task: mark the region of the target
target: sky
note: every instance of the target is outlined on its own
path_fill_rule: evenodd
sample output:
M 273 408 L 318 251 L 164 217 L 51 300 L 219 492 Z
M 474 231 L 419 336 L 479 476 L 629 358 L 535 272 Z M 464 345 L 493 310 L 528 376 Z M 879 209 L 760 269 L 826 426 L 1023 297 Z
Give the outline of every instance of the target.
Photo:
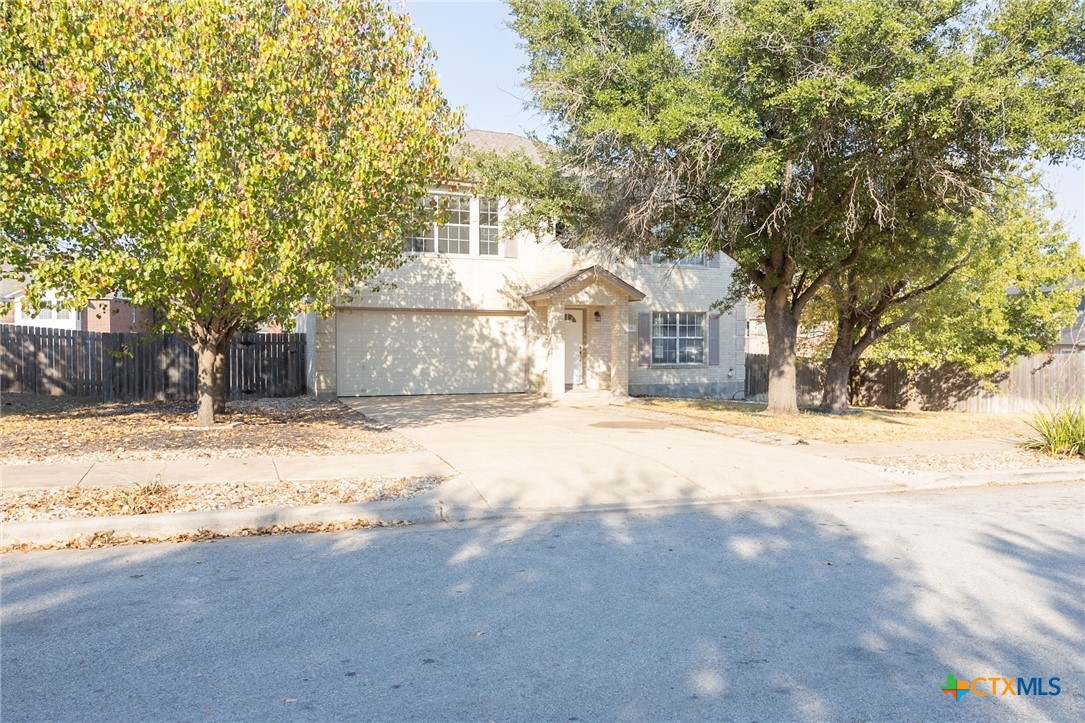
M 536 131 L 545 136 L 544 120 L 524 107 L 527 95 L 521 85 L 521 68 L 526 62 L 526 56 L 518 46 L 519 36 L 505 25 L 510 18 L 506 4 L 497 0 L 406 0 L 406 8 L 414 24 L 424 32 L 437 54 L 437 66 L 443 91 L 451 105 L 464 108 L 467 128 L 523 134 Z M 1054 195 L 1057 206 L 1053 214 L 1065 223 L 1072 236 L 1085 248 L 1085 167 L 1078 161 L 1076 166 L 1046 167 L 1044 185 Z

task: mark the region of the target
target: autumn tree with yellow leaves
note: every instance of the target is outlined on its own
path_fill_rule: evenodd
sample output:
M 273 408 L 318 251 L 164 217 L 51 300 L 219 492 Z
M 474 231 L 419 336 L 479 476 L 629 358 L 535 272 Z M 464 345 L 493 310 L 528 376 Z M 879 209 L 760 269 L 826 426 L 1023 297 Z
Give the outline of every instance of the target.
M 29 278 L 28 295 L 32 307 L 51 289 L 73 307 L 112 292 L 155 310 L 163 328 L 181 335 L 198 354 L 198 423 L 211 424 L 225 400 L 224 351 L 239 326 L 257 320 L 288 320 L 301 311 L 327 312 L 360 282 L 402 261 L 404 230 L 418 224 L 428 180 L 450 174 L 450 152 L 462 125 L 439 91 L 430 48 L 405 15 L 380 0 L 173 0 L 157 2 L 77 0 L 9 0 L 0 13 L 0 262 Z

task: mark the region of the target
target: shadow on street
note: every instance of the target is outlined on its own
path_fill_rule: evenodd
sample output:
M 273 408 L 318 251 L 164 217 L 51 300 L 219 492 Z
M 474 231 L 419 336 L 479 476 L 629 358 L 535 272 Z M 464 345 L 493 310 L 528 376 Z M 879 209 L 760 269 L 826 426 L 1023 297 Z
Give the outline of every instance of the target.
M 436 527 L 5 556 L 3 589 L 3 706 L 5 720 L 254 718 L 468 720 L 743 720 L 1077 718 L 1083 710 L 1081 656 L 1085 640 L 1080 533 L 1046 527 L 1044 501 L 1025 506 L 1012 529 L 976 511 L 1012 500 L 1003 489 L 726 508 L 680 513 L 585 515 L 463 527 Z M 953 700 L 937 691 L 948 675 L 1062 676 L 1064 694 L 1057 698 L 1011 697 Z M 1081 508 L 1081 487 L 1061 487 L 1060 505 Z

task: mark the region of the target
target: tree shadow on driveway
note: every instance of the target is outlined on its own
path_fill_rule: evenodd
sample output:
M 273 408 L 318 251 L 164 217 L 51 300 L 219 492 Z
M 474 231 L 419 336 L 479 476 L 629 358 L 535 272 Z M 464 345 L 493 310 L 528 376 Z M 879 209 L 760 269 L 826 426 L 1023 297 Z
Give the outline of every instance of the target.
M 7 556 L 4 561 L 3 644 L 3 707 L 6 720 L 104 718 L 130 719 L 601 720 L 879 720 L 1080 718 L 1082 673 L 1081 535 L 1042 528 L 1040 509 L 1024 515 L 1012 534 L 994 523 L 965 528 L 949 497 L 929 494 L 919 516 L 914 495 L 693 510 L 553 517 L 481 525 L 438 527 Z M 1057 698 L 963 698 L 959 703 L 938 690 L 949 672 L 958 676 L 1061 676 L 1065 693 Z M 1019 600 L 1004 616 L 995 600 Z
M 416 396 L 348 397 L 340 398 L 341 402 L 371 420 L 397 428 L 405 429 L 481 419 L 505 418 L 525 415 L 552 405 L 552 401 L 544 397 L 525 393 L 506 394 L 472 394 Z

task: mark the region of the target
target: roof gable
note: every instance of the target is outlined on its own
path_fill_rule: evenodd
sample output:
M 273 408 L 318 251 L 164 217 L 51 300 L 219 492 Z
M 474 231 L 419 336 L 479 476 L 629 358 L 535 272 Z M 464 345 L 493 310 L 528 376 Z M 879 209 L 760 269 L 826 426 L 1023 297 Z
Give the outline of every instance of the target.
M 621 278 L 599 265 L 572 271 L 559 276 L 543 285 L 522 294 L 521 298 L 529 302 L 533 302 L 551 299 L 565 291 L 574 288 L 583 282 L 594 283 L 602 282 L 610 285 L 626 295 L 630 301 L 638 301 L 644 298 L 645 294 Z

